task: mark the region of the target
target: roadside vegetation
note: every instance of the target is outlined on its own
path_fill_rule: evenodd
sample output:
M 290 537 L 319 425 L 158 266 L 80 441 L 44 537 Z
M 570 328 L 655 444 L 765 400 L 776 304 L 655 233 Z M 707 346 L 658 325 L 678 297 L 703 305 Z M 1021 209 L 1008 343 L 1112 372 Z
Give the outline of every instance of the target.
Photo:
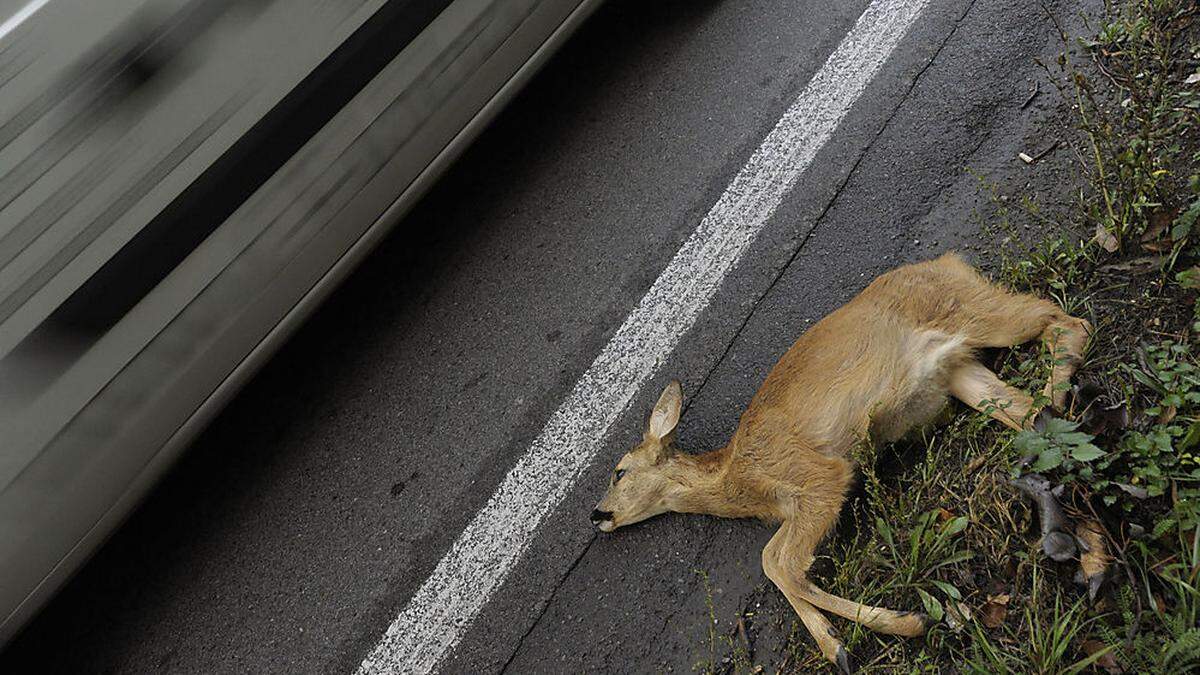
M 1194 0 L 1113 0 L 1089 39 L 1063 35 L 1063 53 L 1042 67 L 1074 117 L 1070 132 L 1057 140 L 1078 167 L 1079 182 L 1058 195 L 1003 195 L 982 175 L 981 189 L 993 198 L 987 224 L 1003 245 L 992 275 L 1013 288 L 1052 297 L 1072 315 L 1088 318 L 1096 329 L 1087 360 L 1076 377 L 1068 410 L 1039 418 L 1035 430 L 1014 433 L 962 408 L 951 423 L 910 442 L 861 451 L 862 486 L 837 537 L 824 546 L 813 577 L 830 592 L 877 606 L 923 608 L 937 622 L 926 638 L 912 641 L 886 637 L 837 620 L 859 672 L 1074 673 L 1200 673 L 1200 241 L 1200 8 Z M 794 627 L 782 653 L 753 654 L 740 616 L 734 635 L 712 635 L 711 658 L 697 667 L 712 671 L 824 672 L 829 669 L 801 628 Z M 1031 347 L 987 355 L 1002 378 L 1033 393 L 1041 390 L 1055 355 Z

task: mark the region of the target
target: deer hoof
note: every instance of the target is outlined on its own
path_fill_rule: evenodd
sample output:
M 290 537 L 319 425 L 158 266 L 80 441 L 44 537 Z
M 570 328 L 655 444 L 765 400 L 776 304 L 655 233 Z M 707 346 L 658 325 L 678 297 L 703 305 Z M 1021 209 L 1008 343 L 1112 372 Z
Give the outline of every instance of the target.
M 839 671 L 845 675 L 850 675 L 853 671 L 848 654 L 844 647 L 845 646 L 839 646 L 836 654 L 835 661 Z

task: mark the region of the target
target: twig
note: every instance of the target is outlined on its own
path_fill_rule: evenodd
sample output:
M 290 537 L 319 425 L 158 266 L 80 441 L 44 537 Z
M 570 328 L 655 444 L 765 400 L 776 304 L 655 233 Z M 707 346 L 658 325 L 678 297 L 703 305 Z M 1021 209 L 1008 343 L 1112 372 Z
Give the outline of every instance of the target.
M 1032 91 L 1021 105 L 1019 109 L 1023 109 L 1027 108 L 1038 95 L 1040 92 L 1040 84 L 1039 80 L 1034 80 L 1035 85 Z
M 1053 151 L 1059 146 L 1060 142 L 1059 140 L 1054 140 L 1048 147 L 1043 150 L 1032 157 L 1033 162 L 1036 162 L 1043 158 L 1049 154 Z

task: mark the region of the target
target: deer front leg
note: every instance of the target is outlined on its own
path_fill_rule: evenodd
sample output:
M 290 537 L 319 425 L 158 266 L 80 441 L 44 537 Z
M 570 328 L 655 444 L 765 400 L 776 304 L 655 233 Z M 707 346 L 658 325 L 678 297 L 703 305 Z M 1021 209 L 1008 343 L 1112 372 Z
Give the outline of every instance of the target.
M 802 599 L 798 591 L 798 583 L 803 583 L 803 576 L 798 582 L 783 557 L 787 555 L 782 543 L 783 527 L 763 549 L 762 560 L 763 568 L 766 575 L 780 590 L 794 609 L 815 641 L 823 656 L 838 667 L 841 672 L 849 674 L 851 670 L 848 655 L 829 620 L 810 603 Z

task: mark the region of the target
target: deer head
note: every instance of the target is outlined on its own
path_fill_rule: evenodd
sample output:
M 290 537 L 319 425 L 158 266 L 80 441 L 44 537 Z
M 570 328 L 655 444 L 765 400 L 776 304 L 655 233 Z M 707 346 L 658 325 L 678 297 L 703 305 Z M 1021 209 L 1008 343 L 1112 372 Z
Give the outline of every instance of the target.
M 611 476 L 606 493 L 591 514 L 591 520 L 601 531 L 610 532 L 616 528 L 638 522 L 670 510 L 669 501 L 677 485 L 672 478 L 670 468 L 677 451 L 673 446 L 676 428 L 679 421 L 683 396 L 680 383 L 672 380 L 661 394 L 651 413 L 641 442 L 621 458 Z

